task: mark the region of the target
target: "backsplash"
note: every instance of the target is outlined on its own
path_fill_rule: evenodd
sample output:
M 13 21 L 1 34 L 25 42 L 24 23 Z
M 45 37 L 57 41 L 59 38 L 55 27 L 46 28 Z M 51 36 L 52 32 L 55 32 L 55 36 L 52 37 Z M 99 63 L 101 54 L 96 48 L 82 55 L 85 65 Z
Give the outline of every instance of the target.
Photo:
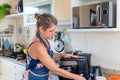
M 120 60 L 119 56 L 120 50 L 119 51 L 120 47 L 120 32 L 73 32 L 69 33 L 70 37 L 69 37 L 71 41 L 71 44 L 74 50 L 78 49 L 83 51 L 84 52 L 88 52 L 92 54 L 92 56 L 91 60 L 92 60 L 91 64 L 94 65 L 101 65 L 102 67 L 118 70 L 120 70 Z

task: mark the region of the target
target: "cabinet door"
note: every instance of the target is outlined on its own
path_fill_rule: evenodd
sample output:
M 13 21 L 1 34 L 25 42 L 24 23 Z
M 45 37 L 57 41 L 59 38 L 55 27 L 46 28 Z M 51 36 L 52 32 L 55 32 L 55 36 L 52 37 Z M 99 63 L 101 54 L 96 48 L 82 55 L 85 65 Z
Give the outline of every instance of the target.
M 29 0 L 23 0 L 23 3 L 27 3 L 31 1 Z
M 23 3 L 31 3 L 35 1 L 41 1 L 39 0 L 23 0 Z
M 57 18 L 59 21 L 66 20 L 70 20 L 71 16 L 70 18 L 71 14 L 71 0 L 56 0 L 52 1 L 54 2 L 54 7 L 53 5 L 54 10 L 54 14 Z
M 0 80 L 15 80 L 13 79 L 12 79 L 6 76 L 7 75 L 0 74 Z
M 4 75 L 0 74 L 0 80 L 8 80 Z
M 15 79 L 14 66 L 13 64 L 5 62 L 1 62 L 1 74 L 5 75 L 5 76 L 10 78 L 14 80 Z M 0 80 L 1 80 L 1 79 L 0 78 Z
M 33 2 L 32 1 L 28 4 L 26 4 L 26 6 L 24 8 L 24 14 L 25 12 L 24 17 L 24 26 L 31 26 L 35 25 L 34 14 L 36 12 L 41 13 L 39 14 L 44 13 L 50 13 L 54 15 L 58 20 L 59 21 L 66 21 L 67 19 L 67 21 L 71 20 L 71 0 L 38 0 L 40 1 L 37 0 Z M 32 9 L 27 9 L 27 8 L 31 8 Z
M 1 72 L 1 59 L 0 61 L 0 74 Z
M 23 75 L 25 68 L 24 66 L 16 65 L 15 70 L 16 76 L 16 80 L 22 80 L 23 76 Z

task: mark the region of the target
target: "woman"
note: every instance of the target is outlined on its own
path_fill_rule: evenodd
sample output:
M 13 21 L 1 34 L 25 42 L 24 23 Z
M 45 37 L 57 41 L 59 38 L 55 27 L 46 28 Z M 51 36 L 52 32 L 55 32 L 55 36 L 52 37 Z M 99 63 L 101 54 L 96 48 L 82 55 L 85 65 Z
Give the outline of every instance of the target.
M 49 14 L 43 14 L 41 15 L 36 13 L 35 15 L 37 27 L 37 31 L 36 34 L 33 39 L 28 48 L 27 60 L 26 67 L 26 71 L 24 73 L 24 80 L 51 80 L 48 78 L 50 78 L 49 74 L 49 70 L 54 73 L 60 76 L 71 79 L 76 80 L 85 80 L 84 78 L 79 75 L 74 74 L 60 68 L 56 65 L 53 59 L 54 58 L 62 58 L 62 57 L 66 58 L 70 58 L 72 57 L 76 58 L 79 56 L 75 56 L 68 54 L 61 54 L 53 53 L 53 52 L 50 48 L 50 46 L 47 39 L 49 39 L 55 35 L 55 30 L 57 25 L 57 21 L 55 17 L 53 15 Z

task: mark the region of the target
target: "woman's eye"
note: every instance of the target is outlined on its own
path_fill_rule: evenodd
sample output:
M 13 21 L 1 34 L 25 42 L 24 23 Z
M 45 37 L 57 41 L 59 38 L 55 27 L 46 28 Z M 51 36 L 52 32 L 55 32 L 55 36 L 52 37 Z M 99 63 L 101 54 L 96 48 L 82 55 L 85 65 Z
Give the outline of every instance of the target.
M 49 31 L 52 32 L 56 32 L 54 31 Z

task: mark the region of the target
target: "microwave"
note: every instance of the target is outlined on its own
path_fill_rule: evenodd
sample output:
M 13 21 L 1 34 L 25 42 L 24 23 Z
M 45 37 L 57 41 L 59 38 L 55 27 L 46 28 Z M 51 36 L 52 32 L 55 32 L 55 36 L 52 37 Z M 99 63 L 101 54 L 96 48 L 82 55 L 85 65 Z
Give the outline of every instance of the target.
M 78 30 L 78 28 L 82 29 L 89 28 L 115 28 L 116 26 L 116 7 L 114 3 L 110 1 L 106 2 L 103 2 L 92 4 L 80 6 L 74 7 L 72 9 L 72 20 L 73 28 L 77 28 Z

